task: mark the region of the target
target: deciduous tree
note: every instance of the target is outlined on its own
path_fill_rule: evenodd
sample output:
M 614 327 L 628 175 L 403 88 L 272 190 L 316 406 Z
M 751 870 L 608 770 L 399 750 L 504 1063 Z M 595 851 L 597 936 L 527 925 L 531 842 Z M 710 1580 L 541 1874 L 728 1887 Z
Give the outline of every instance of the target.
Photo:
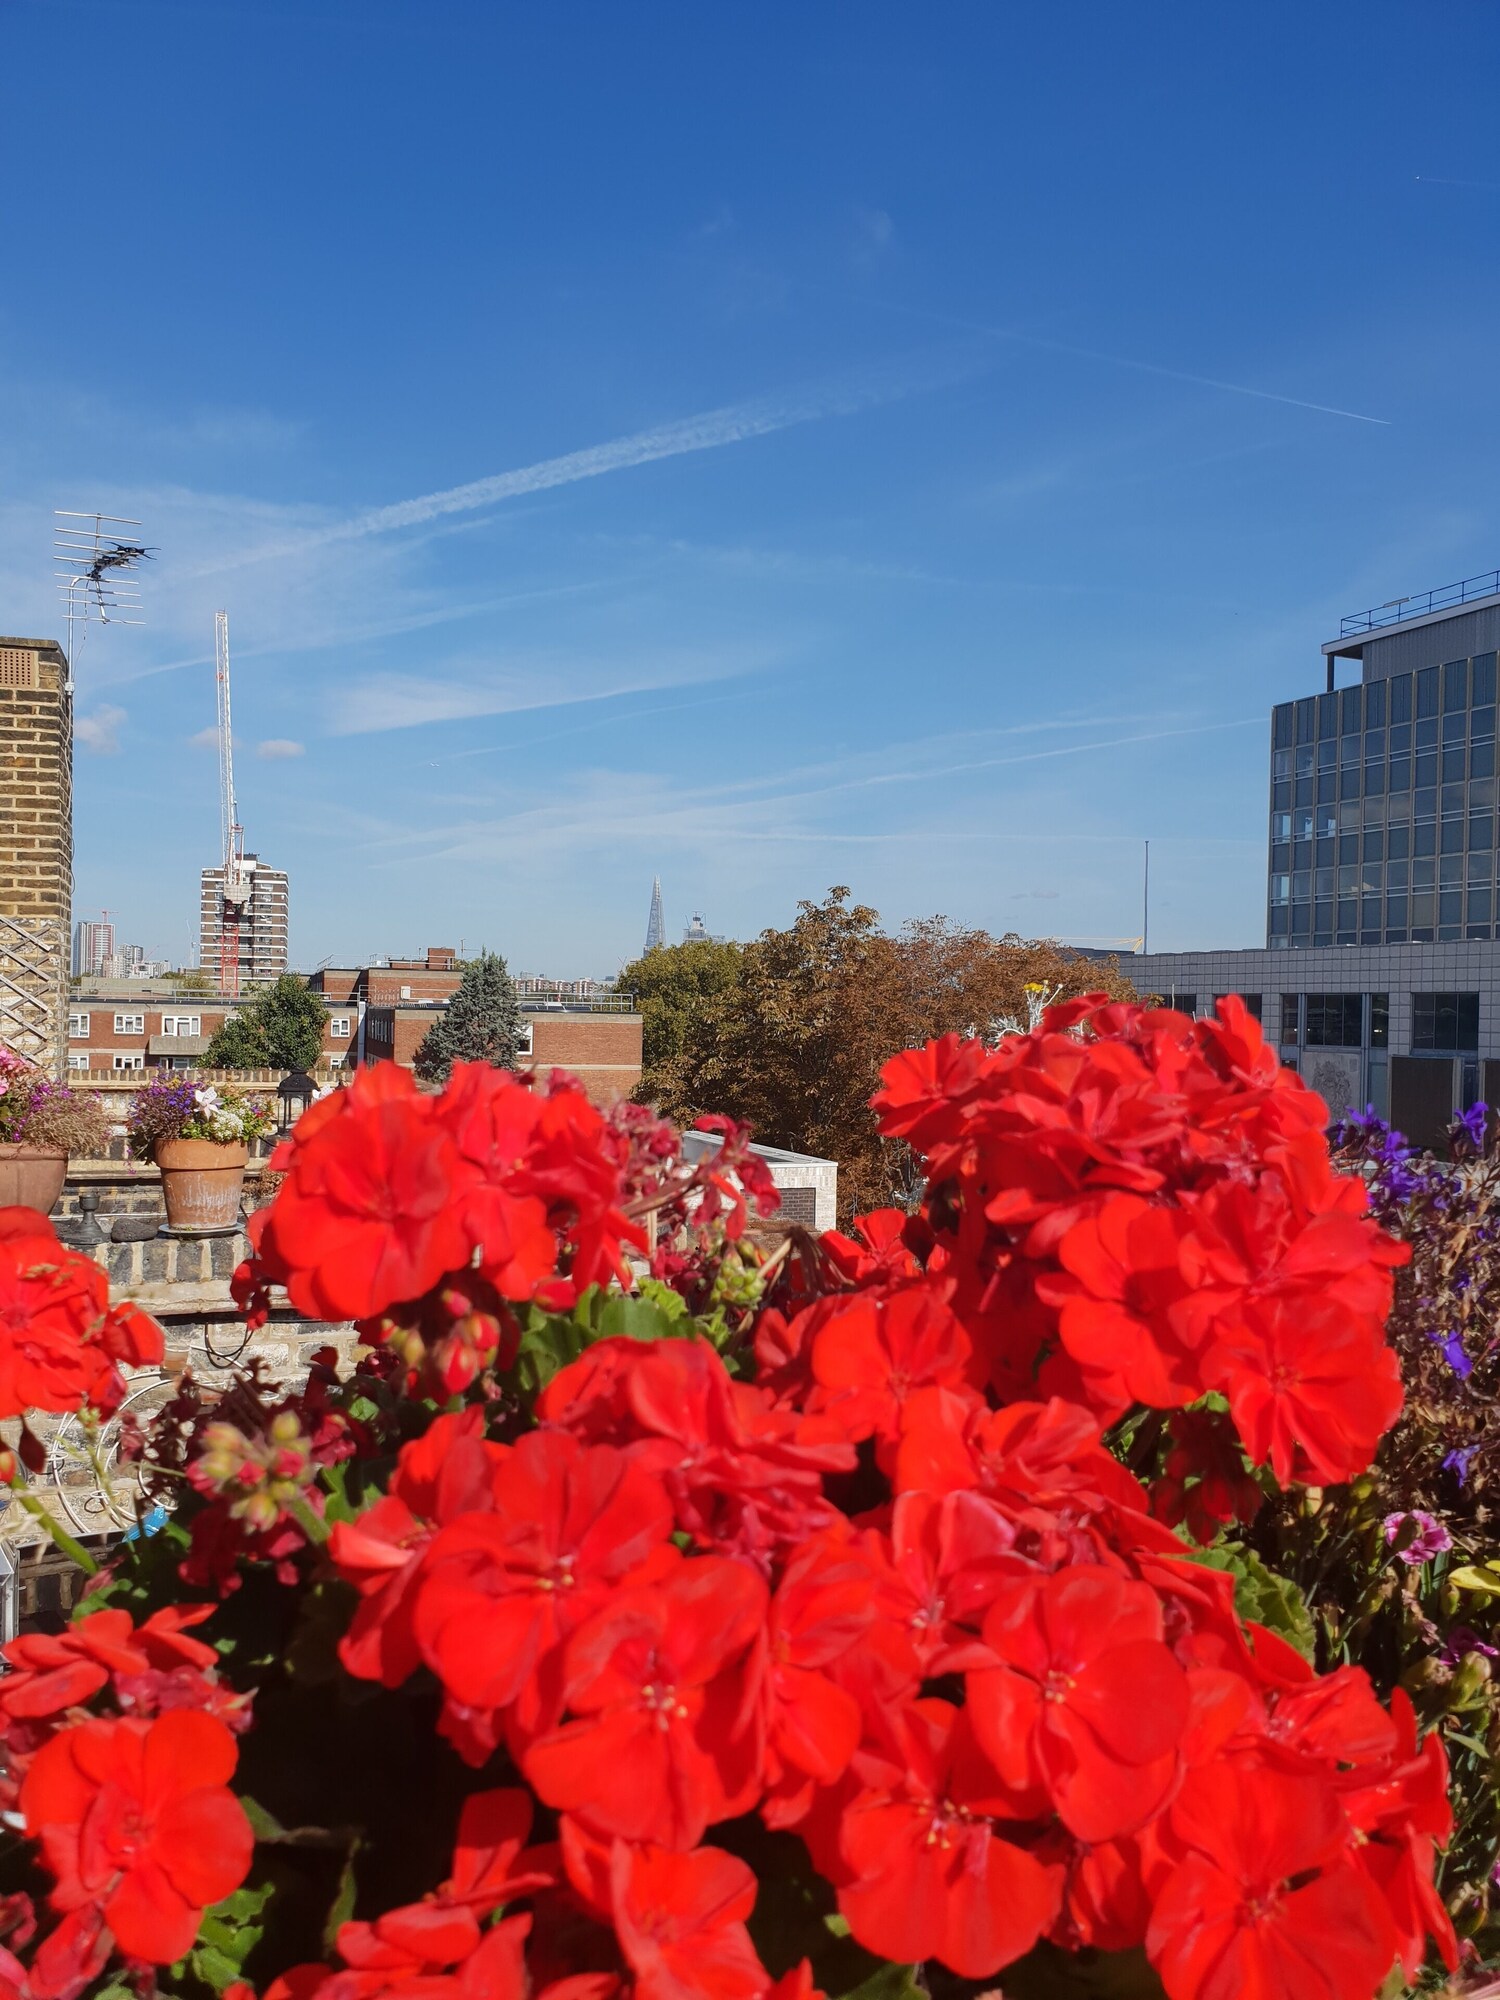
M 804 901 L 790 929 L 768 930 L 742 949 L 737 978 L 673 1012 L 673 1041 L 663 1038 L 659 1059 L 645 1062 L 640 1095 L 681 1121 L 716 1111 L 750 1122 L 765 1142 L 834 1158 L 839 1162 L 841 1207 L 864 1208 L 889 1202 L 903 1185 L 903 1148 L 881 1140 L 869 1105 L 883 1064 L 894 1054 L 949 1032 L 994 1036 L 1027 1019 L 1032 989 L 1057 998 L 1095 989 L 1130 998 L 1133 990 L 1117 964 L 1082 960 L 1050 941 L 994 936 L 937 917 L 909 924 L 894 936 L 882 930 L 877 910 L 850 902 L 847 887 L 834 887 L 820 905 Z
M 210 1043 L 205 1058 L 207 1066 L 226 1069 L 261 1068 L 310 1071 L 322 1051 L 327 1014 L 323 1001 L 301 976 L 288 972 L 256 992 L 248 1007 L 228 1016 Z

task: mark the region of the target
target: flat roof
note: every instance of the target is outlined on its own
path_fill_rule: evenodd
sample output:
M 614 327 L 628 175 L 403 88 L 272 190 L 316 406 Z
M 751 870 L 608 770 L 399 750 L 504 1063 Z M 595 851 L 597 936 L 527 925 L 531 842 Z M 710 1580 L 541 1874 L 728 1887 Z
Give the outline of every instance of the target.
M 1396 616 L 1389 621 L 1325 642 L 1321 649 L 1325 656 L 1363 660 L 1365 647 L 1398 633 L 1404 633 L 1441 623 L 1478 611 L 1500 606 L 1500 588 L 1483 595 L 1455 601 L 1443 608 L 1419 611 L 1409 616 Z M 1363 616 L 1374 618 L 1379 614 L 1373 611 Z M 1424 602 L 1418 599 L 1398 602 Z

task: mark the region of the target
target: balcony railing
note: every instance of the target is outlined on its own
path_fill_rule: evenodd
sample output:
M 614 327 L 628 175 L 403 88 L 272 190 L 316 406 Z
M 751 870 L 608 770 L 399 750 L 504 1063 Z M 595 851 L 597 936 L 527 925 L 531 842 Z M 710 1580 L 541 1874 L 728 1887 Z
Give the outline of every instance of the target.
M 1500 593 L 1500 568 L 1487 573 L 1429 591 L 1391 600 L 1365 611 L 1347 615 L 1341 620 L 1340 637 L 1345 638 L 1379 630 L 1437 611 L 1447 609 Z

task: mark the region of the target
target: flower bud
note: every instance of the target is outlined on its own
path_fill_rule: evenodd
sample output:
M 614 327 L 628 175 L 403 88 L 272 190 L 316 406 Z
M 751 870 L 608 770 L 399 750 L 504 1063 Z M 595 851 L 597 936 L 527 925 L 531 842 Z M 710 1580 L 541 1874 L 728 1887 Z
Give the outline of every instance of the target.
M 1484 1654 L 1472 1652 L 1465 1656 L 1454 1676 L 1451 1691 L 1451 1705 L 1462 1707 L 1470 1704 L 1482 1693 L 1492 1676 L 1491 1662 Z

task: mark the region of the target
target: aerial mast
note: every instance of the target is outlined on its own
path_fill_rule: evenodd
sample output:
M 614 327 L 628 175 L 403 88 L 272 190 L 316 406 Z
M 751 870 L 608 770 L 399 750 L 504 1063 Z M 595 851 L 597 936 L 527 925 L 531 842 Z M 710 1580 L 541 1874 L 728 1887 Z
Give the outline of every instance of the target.
M 218 742 L 220 781 L 222 871 L 218 984 L 220 993 L 237 999 L 240 988 L 240 930 L 250 884 L 244 867 L 244 838 L 238 815 L 233 776 L 229 637 L 227 610 L 215 613 L 215 646 Z

